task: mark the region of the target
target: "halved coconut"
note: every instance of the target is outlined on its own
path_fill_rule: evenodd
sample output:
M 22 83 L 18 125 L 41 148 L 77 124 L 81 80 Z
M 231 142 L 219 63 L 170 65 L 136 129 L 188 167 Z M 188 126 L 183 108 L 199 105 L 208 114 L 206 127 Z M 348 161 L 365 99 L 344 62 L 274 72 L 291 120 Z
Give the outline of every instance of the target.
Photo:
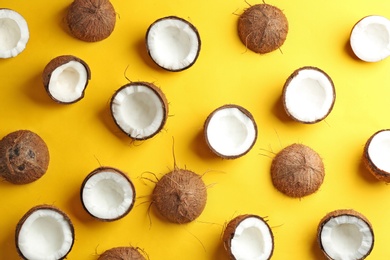
M 168 114 L 168 103 L 165 96 L 161 90 L 152 83 L 142 82 L 132 82 L 125 85 L 115 92 L 111 100 L 111 113 L 116 124 L 122 131 L 132 138 L 138 140 L 143 140 L 151 138 L 159 132 L 164 126 L 166 122 Z
M 333 108 L 336 96 L 335 89 L 332 79 L 325 72 L 318 68 L 307 66 L 296 70 L 290 75 L 284 84 L 282 98 L 285 111 L 292 119 L 302 123 L 315 123 L 320 121 L 327 117 Z
M 95 42 L 103 40 L 110 36 L 114 29 L 116 21 L 116 13 L 113 6 L 109 0 L 74 0 L 70 6 L 66 18 L 66 20 L 70 31 L 73 36 L 81 40 L 88 42 Z
M 99 167 L 90 173 L 83 182 L 81 188 L 81 200 L 85 209 L 89 214 L 98 219 L 104 221 L 113 221 L 125 217 L 131 210 L 135 201 L 136 192 L 133 184 L 126 174 L 117 169 L 109 167 Z
M 87 63 L 80 58 L 70 55 L 62 55 L 53 59 L 47 64 L 42 73 L 43 84 L 48 95 L 55 101 L 59 103 L 68 104 L 75 103 L 84 97 L 85 90 L 91 77 L 90 69 Z
M 390 157 L 390 129 L 385 129 L 379 131 L 375 133 L 368 139 L 364 148 L 363 159 L 364 162 L 369 171 L 379 180 L 384 181 L 388 183 L 390 182 L 390 163 L 389 159 Z
M 149 55 L 156 64 L 162 68 L 171 71 L 180 71 L 188 68 L 192 66 L 198 58 L 201 47 L 201 40 L 197 29 L 189 22 L 181 18 L 174 16 L 170 16 L 161 18 L 152 23 L 148 29 L 146 35 L 146 44 Z
M 311 194 L 317 191 L 322 184 L 325 176 L 324 164 L 319 154 L 309 147 L 301 144 L 293 144 L 288 146 L 279 152 L 274 158 L 271 165 L 271 176 L 273 184 L 279 191 L 291 197 L 295 197 L 300 198 Z
M 104 253 L 99 256 L 98 260 L 146 260 L 145 256 L 141 253 L 139 248 L 133 247 L 116 247 L 105 251 Z
M 209 147 L 214 153 L 223 158 L 232 159 L 240 157 L 249 152 L 255 143 L 257 138 L 257 126 L 251 113 L 241 106 L 228 104 L 220 107 L 213 111 L 206 119 L 204 127 L 204 136 Z
M 326 256 L 330 259 L 341 260 L 346 260 L 365 259 L 371 252 L 374 246 L 374 235 L 372 227 L 367 218 L 360 213 L 353 210 L 337 210 L 327 214 L 319 223 L 317 238 L 321 249 Z
M 42 177 L 46 172 L 49 165 L 50 157 L 48 148 L 44 140 L 37 134 L 29 130 L 18 130 L 8 134 L 0 140 L 0 176 L 9 182 L 16 184 L 25 184 L 33 182 Z
M 39 205 L 29 210 L 22 218 L 17 225 L 16 232 L 16 245 L 19 255 L 24 259 L 41 259 L 50 260 L 65 259 L 68 254 L 71 250 L 74 242 L 75 232 L 71 221 L 67 215 L 57 208 L 49 205 Z
M 350 37 L 350 44 L 353 51 L 358 58 L 364 61 L 369 62 L 377 62 L 386 58 L 390 55 L 390 20 L 385 17 L 376 15 L 371 15 L 363 18 L 355 24 L 351 32 Z
M 17 12 L 13 10 L 5 8 L 0 8 L 0 58 L 8 58 L 16 56 L 24 50 L 29 39 L 29 30 L 28 25 L 25 19 Z
M 274 247 L 274 242 L 272 230 L 264 219 L 259 216 L 250 214 L 246 214 L 238 216 L 230 221 L 224 230 L 223 239 L 224 247 L 231 259 L 247 259 L 266 260 L 272 258 Z

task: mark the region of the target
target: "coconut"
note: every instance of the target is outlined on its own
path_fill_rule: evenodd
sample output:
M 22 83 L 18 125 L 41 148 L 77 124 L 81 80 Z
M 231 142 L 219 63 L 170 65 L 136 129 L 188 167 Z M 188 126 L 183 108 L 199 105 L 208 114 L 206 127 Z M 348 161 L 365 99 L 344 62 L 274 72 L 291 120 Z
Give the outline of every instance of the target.
M 163 92 L 157 87 L 154 84 L 145 82 L 132 82 L 121 87 L 112 97 L 110 106 L 112 116 L 117 126 L 127 135 L 136 140 L 145 140 L 150 138 L 157 134 L 164 126 L 166 122 L 168 114 L 168 102 Z
M 181 224 L 191 222 L 201 215 L 205 207 L 207 198 L 207 192 L 205 184 L 199 175 L 187 169 L 180 169 L 175 166 L 174 170 L 165 175 L 157 182 L 152 194 L 152 203 L 160 214 L 162 216 L 171 222 Z
M 317 240 L 322 251 L 330 259 L 341 259 L 345 260 L 364 259 L 370 254 L 374 246 L 374 235 L 372 226 L 368 219 L 360 213 L 352 209 L 344 210 L 338 210 L 328 213 L 320 222 L 318 227 Z
M 217 155 L 226 159 L 232 159 L 240 157 L 249 152 L 255 143 L 257 138 L 257 125 L 251 113 L 243 107 L 236 105 L 230 105 L 232 104 L 222 106 L 213 111 L 207 118 L 204 125 L 204 134 L 208 147 Z
M 26 21 L 22 15 L 15 11 L 10 9 L 4 8 L 0 8 L 0 58 L 9 58 L 14 57 L 18 55 L 25 49 L 29 39 L 29 30 L 28 25 Z
M 382 60 L 386 58 L 390 55 L 390 20 L 386 17 L 375 15 L 371 15 L 365 17 L 360 20 L 354 25 L 350 35 L 350 44 L 353 51 L 356 56 L 360 59 L 367 62 L 377 62 Z
M 74 0 L 70 6 L 66 17 L 66 21 L 71 34 L 78 39 L 88 42 L 95 42 L 103 40 L 110 36 L 114 29 L 116 21 L 116 13 L 114 8 L 109 0 Z
M 48 147 L 42 138 L 34 132 L 27 130 L 19 130 L 8 134 L 0 140 L 0 176 L 9 182 L 16 184 L 25 184 L 30 183 L 42 177 L 47 171 L 50 159 Z
M 274 242 L 272 230 L 264 219 L 259 216 L 251 214 L 244 214 L 236 217 L 229 222 L 226 227 L 223 234 L 223 241 L 224 247 L 232 260 L 239 259 L 247 259 L 266 260 L 272 258 L 274 247 Z
M 42 76 L 43 84 L 48 95 L 55 101 L 59 103 L 66 104 L 74 103 L 80 100 L 84 97 L 85 90 L 91 77 L 91 72 L 87 63 L 81 59 L 72 55 L 63 55 L 54 58 L 47 64 L 43 71 Z
M 139 248 L 131 247 L 116 247 L 105 251 L 104 253 L 99 256 L 98 260 L 146 260 L 145 256 L 140 252 Z
M 309 124 L 316 123 L 326 118 L 332 110 L 334 105 L 336 96 L 335 89 L 332 79 L 322 70 L 315 67 L 307 66 L 296 70 L 289 76 L 284 85 L 282 96 L 284 108 L 288 116 L 297 121 L 303 123 L 307 123 Z
M 271 165 L 271 174 L 273 185 L 281 192 L 288 196 L 300 198 L 311 194 L 317 191 L 323 182 L 325 171 L 323 162 L 319 154 L 309 147 L 301 144 L 293 144 L 286 147 L 277 154 L 274 158 Z
M 109 167 L 99 167 L 90 173 L 84 180 L 81 187 L 81 199 L 83 207 L 89 214 L 98 219 L 104 221 L 113 221 L 124 217 L 130 212 L 134 204 L 136 195 L 134 185 L 125 173 L 117 169 Z
M 50 205 L 40 205 L 32 208 L 25 214 L 17 224 L 16 233 L 16 247 L 19 254 L 23 259 L 41 259 L 50 260 L 65 259 L 69 252 L 71 251 L 74 241 L 75 234 L 73 224 L 67 215 L 59 209 Z
M 193 65 L 197 59 L 199 55 L 201 47 L 201 41 L 200 36 L 196 27 L 186 20 L 175 16 L 169 16 L 158 19 L 149 26 L 146 35 L 146 46 L 149 55 L 156 64 L 165 70 L 174 71 L 181 71 L 187 69 Z
M 286 17 L 280 9 L 274 6 L 267 4 L 256 4 L 248 8 L 239 16 L 238 23 L 238 34 L 243 44 L 249 49 L 257 53 L 263 54 L 271 52 L 281 47 L 284 43 L 286 39 L 288 31 L 288 22 Z
M 390 129 L 385 129 L 376 132 L 368 139 L 365 145 L 363 155 L 363 161 L 369 171 L 379 180 L 389 183 L 390 181 L 390 163 L 388 159 L 390 155 Z

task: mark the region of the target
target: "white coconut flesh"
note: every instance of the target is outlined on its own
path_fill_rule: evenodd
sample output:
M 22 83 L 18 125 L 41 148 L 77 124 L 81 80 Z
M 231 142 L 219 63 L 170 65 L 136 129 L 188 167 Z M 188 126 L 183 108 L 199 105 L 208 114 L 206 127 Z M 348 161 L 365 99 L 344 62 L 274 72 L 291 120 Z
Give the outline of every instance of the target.
M 231 240 L 231 252 L 234 256 L 236 260 L 245 260 L 249 259 L 254 260 L 264 260 L 269 259 L 273 251 L 273 240 L 272 235 L 268 226 L 264 221 L 258 218 L 254 217 L 248 217 L 239 223 L 235 230 L 234 236 Z
M 154 90 L 144 85 L 133 85 L 126 87 L 117 92 L 112 101 L 112 113 L 119 127 L 131 137 L 141 139 L 154 135 L 161 127 L 164 121 L 165 112 L 163 103 L 161 99 Z
M 351 215 L 342 215 L 330 218 L 322 227 L 320 235 L 321 242 L 324 252 L 333 259 L 338 260 L 348 260 L 361 259 L 367 255 L 371 250 L 373 246 L 373 236 L 369 225 L 365 221 L 358 217 Z
M 254 122 L 247 115 L 237 108 L 229 107 L 230 108 L 225 108 L 215 111 L 209 121 L 206 130 L 209 145 L 218 153 L 225 156 L 238 156 L 247 152 L 252 146 L 256 138 L 256 127 Z
M 17 243 L 20 251 L 26 259 L 36 260 L 40 259 L 51 260 L 61 259 L 69 252 L 73 244 L 73 236 L 72 229 L 69 223 L 62 214 L 54 210 L 48 209 L 38 209 L 31 214 L 24 222 L 20 230 Z
M 390 55 L 390 20 L 384 17 L 380 16 L 367 16 L 358 22 L 353 28 L 350 37 L 350 44 L 355 55 L 359 58 L 364 61 L 371 62 L 376 62 L 384 59 Z
M 328 115 L 333 106 L 335 94 L 333 84 L 325 74 L 315 69 L 307 68 L 298 71 L 297 75 L 291 80 L 286 88 L 284 98 L 285 105 L 290 115 L 301 122 L 312 123 L 323 119 Z
M 70 61 L 66 63 L 57 67 L 51 74 L 48 89 L 53 98 L 61 102 L 67 103 L 77 100 L 82 97 L 88 80 L 88 72 L 84 65 L 77 61 Z
M 147 35 L 147 44 L 149 51 L 151 57 L 159 66 L 168 70 L 177 71 L 188 67 L 194 63 L 199 53 L 200 45 L 199 35 L 189 23 L 180 19 L 173 17 L 162 19 L 155 22 L 150 28 Z
M 369 144 L 367 152 L 370 159 L 373 164 L 379 169 L 386 172 L 390 173 L 390 159 L 389 161 L 390 155 L 390 131 L 388 130 L 383 130 L 385 131 L 381 131 L 374 135 Z
M 25 19 L 18 13 L 12 10 L 8 9 L 0 9 L 0 58 L 8 58 L 16 56 L 24 50 L 29 39 L 29 31 L 27 23 Z

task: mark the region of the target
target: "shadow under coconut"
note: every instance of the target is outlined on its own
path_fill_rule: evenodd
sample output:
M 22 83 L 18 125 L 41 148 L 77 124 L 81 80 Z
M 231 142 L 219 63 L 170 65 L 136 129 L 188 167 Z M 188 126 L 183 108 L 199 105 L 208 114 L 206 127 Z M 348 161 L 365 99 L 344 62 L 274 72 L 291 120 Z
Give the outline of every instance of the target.
M 360 177 L 364 179 L 367 182 L 373 184 L 378 184 L 382 182 L 380 181 L 374 177 L 374 176 L 367 168 L 362 158 L 361 157 L 357 164 L 357 170 L 360 175 Z
M 320 260 L 327 260 L 326 256 L 325 256 L 320 247 L 318 243 L 316 233 L 316 235 L 313 236 L 313 241 L 311 245 L 311 251 L 313 258 L 313 259 Z
M 281 94 L 275 102 L 272 108 L 272 112 L 280 121 L 285 122 L 292 122 L 290 123 L 296 122 L 288 116 L 284 108 L 283 103 L 282 95 Z
M 140 38 L 135 44 L 135 46 L 134 46 L 142 61 L 149 67 L 157 71 L 164 72 L 168 72 L 162 68 L 155 63 L 149 55 L 148 52 L 146 45 L 145 38 Z
M 19 255 L 18 255 L 15 243 L 15 232 L 9 232 L 6 236 L 3 241 L 0 241 L 0 259 L 20 259 Z M 15 222 L 15 229 L 17 224 Z M 12 231 L 14 230 L 13 228 Z
M 351 46 L 350 43 L 349 39 L 345 41 L 344 48 L 345 54 L 346 52 L 348 56 L 349 56 L 354 60 L 360 62 L 364 62 L 358 58 L 353 51 Z
M 70 197 L 68 202 L 69 208 L 72 214 L 72 216 L 75 216 L 80 222 L 87 223 L 97 222 L 96 219 L 87 213 L 82 204 L 80 194 L 80 190 L 75 191 L 77 192 L 73 192 L 73 193 Z
M 195 152 L 195 154 L 199 156 L 201 158 L 207 160 L 212 160 L 221 159 L 215 154 L 214 154 L 208 146 L 205 139 L 203 131 L 203 129 L 202 129 L 195 135 L 190 144 L 191 150 Z

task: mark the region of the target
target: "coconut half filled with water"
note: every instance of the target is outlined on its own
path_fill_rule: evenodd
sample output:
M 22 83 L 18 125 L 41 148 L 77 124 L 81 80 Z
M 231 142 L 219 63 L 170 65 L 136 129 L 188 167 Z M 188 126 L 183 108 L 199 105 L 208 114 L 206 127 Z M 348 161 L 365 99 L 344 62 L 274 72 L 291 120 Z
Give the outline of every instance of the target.
M 41 259 L 52 260 L 65 259 L 68 254 L 72 249 L 75 235 L 72 223 L 68 216 L 63 212 L 57 208 L 49 205 L 39 205 L 29 210 L 22 218 L 17 225 L 16 232 L 16 245 L 19 255 L 24 259 Z
M 334 105 L 336 96 L 335 89 L 332 79 L 323 71 L 319 68 L 307 66 L 296 70 L 287 79 L 283 88 L 282 98 L 285 111 L 289 117 L 299 122 L 309 124 L 318 122 L 326 118 L 332 110 Z
M 146 44 L 149 55 L 156 64 L 162 68 L 171 71 L 181 71 L 187 69 L 193 65 L 197 59 L 199 55 L 201 47 L 201 40 L 197 29 L 188 21 L 176 16 L 170 16 L 161 18 L 152 23 L 148 29 L 146 35 Z
M 257 215 L 245 214 L 246 215 L 241 215 L 229 221 L 223 233 L 223 242 L 225 250 L 228 252 L 230 259 L 234 260 L 243 259 L 247 259 L 266 260 L 271 259 L 274 249 L 274 240 L 272 230 L 264 219 Z
M 18 55 L 25 49 L 28 42 L 30 36 L 29 31 L 28 25 L 24 17 L 17 12 L 13 10 L 5 8 L 0 8 L 0 58 L 9 58 L 14 57 Z
M 159 132 L 164 126 L 166 122 L 168 114 L 168 102 L 163 92 L 157 87 L 154 84 L 145 82 L 132 82 L 121 87 L 112 97 L 110 106 L 112 116 L 117 126 L 127 135 L 136 140 L 143 140 L 151 138 Z
M 62 55 L 51 60 L 45 67 L 42 74 L 43 85 L 50 98 L 59 103 L 66 104 L 74 103 L 80 100 L 84 97 L 85 90 L 91 77 L 91 72 L 87 63 L 81 59 L 72 55 Z
M 257 126 L 251 113 L 243 107 L 236 105 L 225 105 L 218 108 L 211 113 L 206 119 L 204 127 L 204 135 L 209 148 L 217 155 L 223 158 L 232 159 L 240 157 L 249 152 L 255 143 L 257 138 Z
M 320 222 L 318 228 L 317 240 L 323 253 L 330 259 L 350 260 L 361 259 L 365 259 L 371 252 L 374 246 L 374 233 L 371 224 L 365 216 L 354 210 L 337 210 L 327 214 Z
M 89 214 L 98 219 L 104 221 L 113 221 L 122 218 L 130 212 L 134 204 L 136 195 L 134 185 L 125 173 L 117 169 L 109 167 L 101 167 L 96 169 L 87 176 L 82 184 L 81 191 L 81 200 L 85 209 Z

